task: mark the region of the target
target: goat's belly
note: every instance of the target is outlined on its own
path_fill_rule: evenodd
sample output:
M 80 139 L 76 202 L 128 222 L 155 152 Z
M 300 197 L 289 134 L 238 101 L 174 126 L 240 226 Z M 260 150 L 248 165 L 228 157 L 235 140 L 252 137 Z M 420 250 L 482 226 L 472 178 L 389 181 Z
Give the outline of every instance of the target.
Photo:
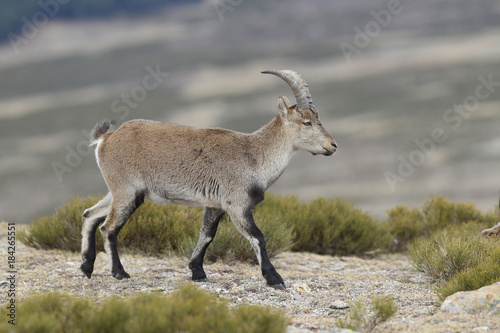
M 163 205 L 168 204 L 177 204 L 191 206 L 199 206 L 202 204 L 193 200 L 186 200 L 186 199 L 174 196 L 167 196 L 161 195 L 151 192 L 149 192 L 145 197 L 154 203 Z
M 214 201 L 203 198 L 197 198 L 193 200 L 188 199 L 180 197 L 175 195 L 171 196 L 163 196 L 152 192 L 148 192 L 146 198 L 154 203 L 162 205 L 171 204 L 175 204 L 189 206 L 200 206 L 217 208 L 221 208 L 219 203 Z

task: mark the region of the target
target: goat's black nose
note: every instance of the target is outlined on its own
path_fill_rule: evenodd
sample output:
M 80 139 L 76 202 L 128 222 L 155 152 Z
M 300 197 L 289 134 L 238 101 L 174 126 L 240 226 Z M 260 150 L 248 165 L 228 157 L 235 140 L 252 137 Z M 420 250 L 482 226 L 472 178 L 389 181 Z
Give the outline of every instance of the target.
M 336 149 L 337 149 L 337 144 L 335 143 L 331 143 L 332 146 Z

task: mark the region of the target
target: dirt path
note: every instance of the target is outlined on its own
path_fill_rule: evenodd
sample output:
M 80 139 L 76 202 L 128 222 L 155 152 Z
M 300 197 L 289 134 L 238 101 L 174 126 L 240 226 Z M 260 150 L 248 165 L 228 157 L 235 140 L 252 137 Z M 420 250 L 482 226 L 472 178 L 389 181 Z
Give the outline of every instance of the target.
M 375 332 L 469 332 L 475 329 L 481 331 L 489 327 L 489 332 L 500 331 L 500 318 L 488 316 L 456 315 L 441 312 L 435 305 L 436 298 L 427 279 L 413 268 L 406 257 L 400 254 L 386 255 L 370 259 L 354 257 L 334 257 L 303 253 L 285 252 L 273 260 L 288 287 L 285 291 L 279 291 L 266 287 L 258 266 L 239 263 L 230 264 L 216 263 L 204 265 L 210 282 L 198 284 L 203 288 L 231 300 L 233 304 L 244 303 L 269 305 L 283 309 L 291 318 L 293 327 L 312 331 L 323 330 L 333 327 L 337 318 L 344 316 L 347 310 L 339 310 L 329 307 L 335 301 L 354 301 L 360 299 L 368 300 L 371 295 L 388 295 L 394 298 L 399 307 L 397 314 L 389 321 L 376 328 Z M 190 276 L 186 258 L 171 257 L 152 257 L 126 254 L 122 255 L 122 262 L 132 279 L 120 281 L 113 279 L 108 272 L 107 259 L 103 252 L 98 255 L 93 277 L 89 280 L 79 271 L 80 255 L 76 253 L 36 250 L 25 246 L 18 241 L 16 245 L 17 276 L 16 301 L 21 300 L 36 292 L 61 291 L 90 296 L 100 299 L 114 295 L 130 295 L 138 292 L 157 291 L 171 292 L 178 284 L 188 281 Z M 7 271 L 6 223 L 1 223 L 0 228 L 0 245 L 3 272 Z M 7 301 L 7 291 L 0 290 L 0 303 Z

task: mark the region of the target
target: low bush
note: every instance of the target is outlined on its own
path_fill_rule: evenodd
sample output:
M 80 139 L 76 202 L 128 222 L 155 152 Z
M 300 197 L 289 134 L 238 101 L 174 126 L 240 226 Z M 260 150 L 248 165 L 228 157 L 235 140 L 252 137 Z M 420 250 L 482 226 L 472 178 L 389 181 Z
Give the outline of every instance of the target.
M 323 254 L 342 255 L 359 254 L 369 251 L 386 247 L 390 240 L 387 226 L 368 214 L 354 208 L 352 203 L 348 203 L 340 198 L 330 199 L 319 198 L 309 203 L 299 202 L 296 197 L 286 196 L 266 195 L 266 200 L 255 208 L 255 221 L 266 237 L 267 250 L 270 257 L 290 248 L 295 251 L 308 251 Z M 201 208 L 171 205 L 161 206 L 146 201 L 131 217 L 120 233 L 118 243 L 121 248 L 129 251 L 151 254 L 178 253 L 189 257 L 197 241 L 203 212 Z M 82 212 L 93 205 L 101 198 L 90 197 L 88 198 L 74 198 L 62 207 L 58 208 L 54 215 L 40 218 L 33 222 L 26 231 L 19 234 L 20 240 L 29 246 L 45 249 L 61 249 L 79 252 L 81 245 Z M 236 260 L 256 262 L 256 257 L 249 243 L 235 228 L 226 215 L 221 221 L 216 237 L 207 251 L 207 259 L 212 261 L 219 258 L 227 261 Z M 96 243 L 99 250 L 103 249 L 101 234 L 97 232 Z
M 401 205 L 393 208 L 388 211 L 388 223 L 393 240 L 389 248 L 394 252 L 401 252 L 406 250 L 408 243 L 412 240 L 424 235 L 426 226 L 425 225 L 423 216 L 419 209 L 415 208 L 410 209 L 406 206 Z
M 267 195 L 265 200 L 258 208 L 258 213 L 263 213 L 267 216 L 274 216 L 284 220 L 287 225 L 294 230 L 296 236 L 292 250 L 312 252 L 320 254 L 341 255 L 353 255 L 360 254 L 370 251 L 387 247 L 391 240 L 386 224 L 382 223 L 377 219 L 369 214 L 353 207 L 353 203 L 348 202 L 339 197 L 332 199 L 318 198 L 308 203 L 302 203 L 292 196 L 283 196 Z
M 371 332 L 379 324 L 389 319 L 397 312 L 398 308 L 391 297 L 385 296 L 374 296 L 371 301 L 370 311 L 368 311 L 367 307 L 360 301 L 349 303 L 350 313 L 344 318 L 337 319 L 336 325 L 337 327 L 360 332 Z
M 436 282 L 436 292 L 441 300 L 456 292 L 474 290 L 500 280 L 500 272 L 497 265 L 500 260 L 500 242 L 496 239 L 486 239 L 480 235 L 481 224 L 476 222 L 464 223 L 460 228 L 450 228 L 440 231 L 429 237 L 417 239 L 408 245 L 409 255 L 413 265 L 417 269 L 425 273 Z
M 271 257 L 287 249 L 334 255 L 356 255 L 379 249 L 389 249 L 393 251 L 405 251 L 408 243 L 421 237 L 428 237 L 437 231 L 449 228 L 458 228 L 468 221 L 472 221 L 483 228 L 495 225 L 500 216 L 498 210 L 483 214 L 471 203 L 453 203 L 442 197 L 431 197 L 419 208 L 409 208 L 405 206 L 398 206 L 388 211 L 389 219 L 383 223 L 371 215 L 353 207 L 353 204 L 339 198 L 329 199 L 319 198 L 307 203 L 301 202 L 294 196 L 281 196 L 266 194 L 266 199 L 255 209 L 255 219 L 266 238 L 268 252 Z M 118 243 L 122 250 L 151 254 L 179 254 L 189 257 L 197 242 L 203 212 L 202 208 L 173 205 L 160 206 L 147 201 L 135 212 L 121 231 Z M 32 223 L 26 232 L 20 232 L 19 237 L 27 245 L 44 249 L 60 249 L 74 251 L 80 251 L 82 222 L 81 215 L 85 209 L 94 205 L 101 198 L 95 197 L 72 199 L 52 216 L 39 218 Z M 216 237 L 207 251 L 207 260 L 212 261 L 219 259 L 228 261 L 237 260 L 256 262 L 256 257 L 249 243 L 235 228 L 227 215 L 221 220 Z M 103 250 L 101 234 L 97 232 L 97 249 Z
M 147 201 L 132 215 L 119 234 L 118 244 L 121 250 L 152 255 L 161 254 L 180 254 L 189 257 L 194 249 L 197 242 L 203 214 L 203 209 L 198 207 L 190 207 L 175 205 L 156 205 Z M 19 239 L 24 243 L 35 248 L 46 249 L 59 249 L 80 252 L 81 244 L 82 212 L 99 201 L 100 197 L 81 198 L 77 197 L 58 209 L 54 215 L 37 219 L 24 231 L 19 232 Z M 256 256 L 248 241 L 238 232 L 226 216 L 221 222 L 216 237 L 207 251 L 206 257 L 208 261 L 214 261 L 220 259 L 227 261 L 238 260 L 256 262 Z M 259 227 L 266 236 L 268 253 L 270 258 L 291 247 L 294 236 L 292 230 L 275 218 L 268 218 L 262 214 L 256 213 L 255 218 Z M 96 248 L 101 251 L 104 249 L 100 231 L 96 231 Z
M 405 251 L 408 243 L 415 239 L 422 236 L 426 237 L 440 230 L 450 227 L 457 227 L 466 222 L 474 221 L 486 227 L 486 226 L 495 224 L 499 216 L 497 211 L 492 211 L 485 214 L 478 210 L 474 204 L 470 202 L 462 203 L 455 203 L 448 200 L 443 197 L 431 197 L 425 201 L 421 208 L 409 208 L 405 206 L 396 206 L 388 211 L 388 225 L 394 240 L 391 246 L 392 251 Z
M 70 333 L 117 332 L 230 332 L 267 332 L 272 333 L 285 332 L 288 324 L 288 320 L 282 311 L 269 307 L 242 305 L 229 308 L 228 301 L 207 293 L 187 283 L 169 296 L 158 293 L 142 294 L 127 298 L 112 297 L 99 303 L 89 298 L 85 298 L 59 293 L 50 293 L 33 296 L 17 304 L 17 314 L 20 319 L 16 320 L 15 331 L 19 333 L 25 333 L 66 332 Z M 13 326 L 3 319 L 0 323 L 0 332 L 9 332 Z
M 197 237 L 201 223 L 202 209 L 174 205 L 168 206 L 158 206 L 148 201 L 143 204 L 131 217 L 120 233 L 118 243 L 120 247 L 136 252 L 155 254 L 174 252 L 181 248 L 189 239 Z M 22 242 L 32 247 L 44 249 L 58 249 L 74 251 L 80 251 L 81 244 L 82 215 L 84 210 L 96 204 L 102 197 L 90 197 L 86 198 L 74 197 L 63 206 L 57 209 L 54 215 L 36 219 L 29 227 L 27 231 L 21 231 L 18 236 Z M 96 246 L 98 250 L 103 250 L 103 244 L 101 235 L 97 230 L 96 235 Z
M 232 261 L 237 260 L 250 262 L 256 264 L 258 263 L 256 255 L 247 239 L 240 234 L 226 215 L 221 221 L 216 236 L 206 252 L 206 260 L 213 262 L 221 258 L 226 261 Z M 293 229 L 288 226 L 278 218 L 260 216 L 263 214 L 256 213 L 255 216 L 256 223 L 265 236 L 267 253 L 271 259 L 280 253 L 291 248 L 294 237 Z M 194 241 L 193 245 L 188 247 L 188 251 L 184 255 L 190 256 L 194 246 Z
M 500 271 L 498 268 L 498 264 L 500 261 L 500 246 L 497 246 L 493 252 L 482 261 L 475 266 L 470 266 L 459 272 L 451 279 L 444 283 L 439 284 L 436 290 L 440 301 L 444 301 L 445 298 L 459 291 L 469 291 L 476 290 L 482 287 L 490 285 L 500 281 Z
M 306 214 L 305 218 L 299 220 L 295 220 L 294 226 L 296 230 L 300 230 L 299 236 L 293 249 L 300 251 L 308 251 L 323 254 L 332 254 L 345 255 L 360 254 L 369 251 L 386 247 L 390 241 L 386 227 L 378 220 L 372 216 L 357 209 L 353 208 L 353 204 L 345 201 L 339 198 L 328 200 L 320 198 L 309 203 L 305 210 Z
M 91 207 L 99 201 L 102 197 L 92 197 L 84 198 L 76 197 L 69 200 L 64 206 L 57 208 L 54 215 L 38 218 L 29 225 L 27 229 L 19 230 L 18 235 L 19 239 L 25 244 L 32 247 L 40 249 L 57 249 L 73 251 L 79 251 L 81 247 L 81 239 L 82 215 L 85 209 Z M 103 250 L 103 244 L 100 236 L 96 240 L 98 249 Z

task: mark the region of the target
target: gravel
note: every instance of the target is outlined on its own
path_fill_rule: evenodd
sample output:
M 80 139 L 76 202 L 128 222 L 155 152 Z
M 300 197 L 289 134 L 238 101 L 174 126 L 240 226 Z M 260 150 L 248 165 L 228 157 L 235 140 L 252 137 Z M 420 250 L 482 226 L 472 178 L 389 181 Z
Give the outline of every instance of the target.
M 231 304 L 247 303 L 272 306 L 284 310 L 291 319 L 289 332 L 302 332 L 332 330 L 337 319 L 345 316 L 348 312 L 347 303 L 359 300 L 368 303 L 372 295 L 387 295 L 393 297 L 399 309 L 394 317 L 376 327 L 374 332 L 469 332 L 475 329 L 500 332 L 500 317 L 493 316 L 445 313 L 439 310 L 432 285 L 424 275 L 413 268 L 405 254 L 390 254 L 371 257 L 336 257 L 305 253 L 284 252 L 272 260 L 285 281 L 287 288 L 283 291 L 266 287 L 258 266 L 239 262 L 229 263 L 218 262 L 205 264 L 205 269 L 210 282 L 198 283 L 201 288 L 230 300 Z M 121 254 L 122 263 L 132 278 L 119 281 L 110 276 L 107 259 L 104 253 L 98 254 L 92 279 L 87 279 L 80 271 L 80 254 L 54 250 L 48 251 L 29 248 L 18 241 L 16 245 L 17 284 L 16 289 L 16 302 L 37 292 L 62 291 L 78 295 L 86 295 L 100 300 L 112 296 L 122 296 L 151 291 L 169 293 L 180 283 L 189 282 L 188 258 L 164 256 L 160 257 L 131 254 Z M 6 223 L 0 223 L 0 248 L 3 257 L 2 266 L 7 267 L 6 244 Z M 0 304 L 8 300 L 6 288 L 0 291 Z

